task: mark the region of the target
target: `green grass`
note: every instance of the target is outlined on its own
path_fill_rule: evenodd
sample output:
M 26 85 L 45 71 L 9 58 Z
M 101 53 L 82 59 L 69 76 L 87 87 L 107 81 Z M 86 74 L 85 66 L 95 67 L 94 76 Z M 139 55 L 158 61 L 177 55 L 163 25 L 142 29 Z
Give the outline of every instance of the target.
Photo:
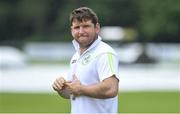
M 63 113 L 68 112 L 66 113 L 70 112 L 70 105 L 69 101 L 60 97 L 56 94 L 42 94 L 36 93 L 38 94 L 26 93 L 1 93 L 0 96 L 0 112 L 10 112 L 8 113 L 17 112 L 22 112 L 26 113 L 35 112 L 39 113 L 42 112 L 46 113 L 50 112 L 54 113 L 59 112 Z
M 118 107 L 119 112 L 133 113 L 135 112 L 156 113 L 179 113 L 180 111 L 180 92 L 132 92 L 128 93 L 121 93 L 119 96 L 119 109 Z
M 0 113 L 12 113 L 16 112 L 21 113 L 19 112 L 28 113 L 34 113 L 32 112 L 41 113 L 69 113 L 70 111 L 70 104 L 69 100 L 64 99 L 55 94 L 26 93 L 0 93 Z M 158 112 L 165 113 L 180 113 L 180 92 L 123 92 L 119 94 L 119 106 L 118 110 L 119 112 L 128 113 L 141 113 L 139 112 L 148 113 L 160 113 Z

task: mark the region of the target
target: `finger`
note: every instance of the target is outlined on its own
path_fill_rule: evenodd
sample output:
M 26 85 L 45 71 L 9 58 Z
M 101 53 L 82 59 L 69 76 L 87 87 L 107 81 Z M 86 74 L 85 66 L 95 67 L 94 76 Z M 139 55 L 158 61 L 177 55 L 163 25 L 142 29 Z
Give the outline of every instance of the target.
M 66 82 L 65 84 L 64 82 L 64 85 L 71 88 L 72 84 L 71 86 L 71 83 Z
M 62 86 L 56 81 L 55 80 L 54 85 L 57 89 L 57 90 L 61 90 L 62 88 Z
M 61 88 L 63 86 L 63 82 L 62 84 L 61 80 L 56 80 L 56 85 L 60 86 Z
M 56 80 L 58 80 L 62 83 L 65 83 L 67 81 L 62 77 L 61 77 Z
M 65 81 L 65 83 L 72 83 L 72 81 Z
M 56 79 L 56 83 L 57 82 L 59 86 L 63 87 L 65 82 L 66 81 L 62 78 L 58 78 L 60 79 Z
M 52 87 L 56 92 L 58 89 L 56 85 L 54 84 L 53 83 Z

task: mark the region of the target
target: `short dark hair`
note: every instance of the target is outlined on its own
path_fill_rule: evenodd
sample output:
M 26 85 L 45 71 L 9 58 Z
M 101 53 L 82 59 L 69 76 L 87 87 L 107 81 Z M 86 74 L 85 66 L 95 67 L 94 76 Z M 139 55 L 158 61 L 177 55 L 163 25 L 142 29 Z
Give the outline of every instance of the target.
M 75 20 L 77 20 L 81 22 L 84 20 L 91 20 L 94 25 L 96 25 L 98 22 L 98 18 L 95 12 L 91 9 L 87 7 L 81 7 L 76 9 L 75 9 L 71 12 L 70 17 L 70 23 L 72 26 L 72 22 Z

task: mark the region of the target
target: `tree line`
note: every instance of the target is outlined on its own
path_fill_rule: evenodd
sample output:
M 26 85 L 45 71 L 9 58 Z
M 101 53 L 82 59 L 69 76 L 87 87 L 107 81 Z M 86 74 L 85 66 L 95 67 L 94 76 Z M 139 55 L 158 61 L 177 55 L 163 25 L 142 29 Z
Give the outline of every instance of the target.
M 175 43 L 180 42 L 180 25 L 180 0 L 95 0 L 97 1 L 91 0 L 0 0 L 0 42 L 17 42 L 40 41 L 71 41 L 72 39 L 70 32 L 69 14 L 72 10 L 81 6 L 86 6 L 92 8 L 97 14 L 100 20 L 101 26 L 120 26 L 124 28 L 136 31 L 137 35 L 134 39 L 129 41 L 138 42 L 171 42 Z M 128 33 L 131 34 L 131 32 Z

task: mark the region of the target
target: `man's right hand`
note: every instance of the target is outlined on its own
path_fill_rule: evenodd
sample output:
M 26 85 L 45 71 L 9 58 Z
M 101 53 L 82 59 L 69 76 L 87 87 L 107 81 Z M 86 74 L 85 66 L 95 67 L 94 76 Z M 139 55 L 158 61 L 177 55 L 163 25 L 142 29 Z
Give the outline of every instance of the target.
M 57 92 L 62 90 L 63 89 L 65 85 L 64 85 L 66 81 L 63 77 L 58 77 L 60 78 L 57 78 L 54 82 L 52 86 L 55 91 L 57 91 Z
M 69 99 L 70 99 L 71 91 L 69 91 L 69 88 L 66 83 L 71 83 L 71 81 L 67 81 L 62 77 L 58 77 L 60 78 L 57 78 L 54 82 L 52 86 L 54 90 L 58 92 L 58 94 L 64 98 Z

